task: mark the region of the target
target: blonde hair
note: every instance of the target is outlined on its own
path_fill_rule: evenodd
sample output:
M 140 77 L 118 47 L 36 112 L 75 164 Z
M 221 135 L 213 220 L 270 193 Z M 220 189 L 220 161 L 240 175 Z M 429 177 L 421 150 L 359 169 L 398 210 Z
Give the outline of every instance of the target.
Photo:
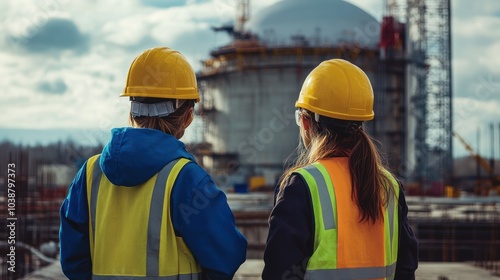
M 363 130 L 362 126 L 356 127 L 341 128 L 326 124 L 316 122 L 311 118 L 314 114 L 306 110 L 302 110 L 302 114 L 311 121 L 310 137 L 308 147 L 305 147 L 301 142 L 297 148 L 298 157 L 294 164 L 285 171 L 281 178 L 280 188 L 284 188 L 287 184 L 288 179 L 296 170 L 314 163 L 320 160 L 336 157 L 348 157 L 350 174 L 352 185 L 352 199 L 356 203 L 361 215 L 360 222 L 370 222 L 374 223 L 383 219 L 383 211 L 381 207 L 387 205 L 388 198 L 392 191 L 390 180 L 388 176 L 392 176 L 386 169 L 383 164 L 381 158 L 377 149 L 369 135 Z M 303 133 L 303 127 L 300 132 Z
M 133 117 L 131 113 L 129 115 L 129 123 L 134 127 L 155 129 L 171 135 L 179 139 L 183 136 L 186 127 L 186 123 L 190 120 L 190 109 L 194 107 L 194 100 L 187 100 L 184 104 L 175 111 L 166 117 Z

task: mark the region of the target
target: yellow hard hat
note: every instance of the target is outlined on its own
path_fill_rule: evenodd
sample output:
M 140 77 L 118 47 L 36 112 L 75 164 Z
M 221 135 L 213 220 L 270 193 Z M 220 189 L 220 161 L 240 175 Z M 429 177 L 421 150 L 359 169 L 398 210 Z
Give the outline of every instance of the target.
M 318 115 L 341 120 L 360 121 L 372 120 L 374 117 L 373 107 L 374 99 L 372 87 L 367 75 L 357 66 L 345 60 L 339 59 L 331 59 L 323 62 L 313 70 L 307 77 L 303 85 L 295 105 L 297 107 L 306 109 L 311 111 Z
M 183 55 L 177 51 L 164 47 L 160 47 L 147 50 L 134 59 L 130 67 L 124 92 L 120 96 L 157 98 L 176 99 L 195 99 L 197 103 L 200 99 L 197 85 L 196 77 L 192 68 Z

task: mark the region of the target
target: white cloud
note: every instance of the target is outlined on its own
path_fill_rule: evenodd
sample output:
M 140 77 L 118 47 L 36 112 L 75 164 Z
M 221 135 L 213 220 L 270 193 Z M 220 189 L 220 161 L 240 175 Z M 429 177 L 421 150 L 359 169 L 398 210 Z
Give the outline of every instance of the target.
M 114 126 L 127 125 L 128 99 L 118 97 L 123 88 L 129 65 L 142 50 L 157 45 L 169 46 L 182 52 L 196 69 L 200 68 L 199 61 L 209 57 L 209 51 L 228 42 L 227 34 L 211 32 L 210 27 L 234 21 L 236 14 L 235 0 L 186 1 L 182 6 L 155 8 L 159 2 L 148 0 L 151 5 L 143 5 L 142 0 L 128 1 L 115 0 L 87 1 L 53 0 L 39 1 L 35 0 L 13 1 L 0 1 L 0 70 L 0 87 L 4 90 L 0 97 L 0 109 L 4 114 L 1 127 L 43 128 L 95 128 L 106 130 Z M 484 0 L 481 5 L 472 5 L 466 0 L 453 0 L 453 67 L 455 118 L 456 129 L 466 137 L 473 139 L 476 125 L 500 119 L 497 108 L 500 108 L 500 70 L 497 66 L 500 62 L 500 2 L 493 0 Z M 89 36 L 89 49 L 87 53 L 59 52 L 52 56 L 30 54 L 16 47 L 15 41 L 9 40 L 10 36 L 30 39 L 52 18 L 61 18 L 71 20 L 82 34 Z M 63 94 L 55 95 L 41 94 L 36 88 L 43 80 L 53 84 L 62 80 L 67 87 Z M 384 3 L 379 0 L 349 0 L 380 19 Z M 252 0 L 251 5 L 251 17 L 267 6 L 274 4 L 279 0 Z M 486 99 L 485 90 L 491 91 Z
M 491 72 L 491 74 L 495 76 L 495 83 L 499 84 L 500 80 L 500 68 L 498 67 L 500 64 L 500 52 L 499 54 L 500 46 L 500 39 L 498 40 L 484 47 L 484 48 L 480 55 L 478 52 L 478 61 L 487 71 Z M 500 28 L 500 20 L 498 26 Z M 497 38 L 500 38 L 500 33 L 499 35 Z
M 99 35 L 103 37 L 104 42 L 109 43 L 116 44 L 117 46 L 124 47 L 136 45 L 149 33 L 148 26 L 144 23 L 145 19 L 143 17 L 136 16 L 130 17 L 113 21 L 105 22 L 100 31 Z
M 480 98 L 476 97 L 468 98 L 458 97 L 454 99 L 454 130 L 473 146 L 473 149 L 477 149 L 476 140 L 476 135 L 478 129 L 484 132 L 489 131 L 489 127 L 492 122 L 495 126 L 495 130 L 498 130 L 499 120 L 500 120 L 498 110 L 499 106 L 499 102 L 492 102 L 490 97 L 485 96 Z M 468 155 L 468 153 L 460 142 L 456 141 L 454 143 L 454 155 L 459 156 Z M 489 136 L 485 137 L 486 134 L 483 134 L 482 141 L 483 150 L 475 152 L 481 152 L 485 155 L 489 155 Z

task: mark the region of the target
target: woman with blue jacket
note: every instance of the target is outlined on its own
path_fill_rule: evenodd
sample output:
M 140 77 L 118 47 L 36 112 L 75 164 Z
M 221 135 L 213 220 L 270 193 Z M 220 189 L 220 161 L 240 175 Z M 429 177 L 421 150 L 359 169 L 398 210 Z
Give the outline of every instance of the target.
M 85 279 L 231 279 L 238 268 L 245 261 L 247 241 L 235 226 L 234 217 L 227 203 L 225 195 L 215 184 L 211 177 L 197 164 L 180 139 L 192 121 L 194 104 L 200 100 L 193 69 L 179 52 L 166 48 L 153 48 L 145 51 L 134 60 L 130 68 L 123 96 L 130 96 L 131 104 L 130 120 L 133 127 L 112 129 L 112 138 L 100 154 L 90 158 L 78 172 L 61 207 L 60 248 L 60 259 L 63 272 L 71 280 Z

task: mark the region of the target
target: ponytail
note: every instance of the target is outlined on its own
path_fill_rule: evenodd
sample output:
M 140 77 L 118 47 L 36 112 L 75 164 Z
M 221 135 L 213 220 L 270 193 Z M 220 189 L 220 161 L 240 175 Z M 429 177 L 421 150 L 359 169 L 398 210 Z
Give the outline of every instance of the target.
M 360 214 L 360 222 L 369 222 L 374 223 L 383 219 L 383 210 L 381 206 L 386 206 L 390 188 L 390 182 L 383 170 L 383 166 L 377 149 L 369 136 L 363 129 L 359 129 L 357 133 L 359 139 L 352 149 L 349 155 L 349 167 L 352 184 L 352 198 L 357 204 Z

